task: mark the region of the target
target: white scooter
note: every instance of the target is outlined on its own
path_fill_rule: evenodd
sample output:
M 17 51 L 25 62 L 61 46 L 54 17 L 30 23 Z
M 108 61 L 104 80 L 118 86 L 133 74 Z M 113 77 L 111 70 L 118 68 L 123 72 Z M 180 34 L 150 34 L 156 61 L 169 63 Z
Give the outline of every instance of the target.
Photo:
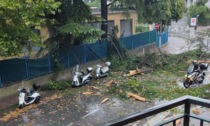
M 92 67 L 89 67 L 86 69 L 87 73 L 86 75 L 83 71 L 79 72 L 79 65 L 75 65 L 77 66 L 73 69 L 73 76 L 72 87 L 77 87 L 87 84 L 91 81 L 92 77 L 91 73 L 92 71 Z
M 109 67 L 111 64 L 111 62 L 106 62 L 104 66 L 98 65 L 96 65 L 95 75 L 95 79 L 102 78 L 103 77 L 107 77 L 109 73 Z
M 25 88 L 21 89 L 17 89 L 20 90 L 19 99 L 19 109 L 23 108 L 24 105 L 28 105 L 34 103 L 39 103 L 41 97 L 39 93 L 38 92 L 38 88 L 39 90 L 40 86 L 36 84 L 33 84 L 33 90 L 28 90 L 30 89 L 26 90 Z M 25 98 L 25 97 L 27 97 L 26 101 Z

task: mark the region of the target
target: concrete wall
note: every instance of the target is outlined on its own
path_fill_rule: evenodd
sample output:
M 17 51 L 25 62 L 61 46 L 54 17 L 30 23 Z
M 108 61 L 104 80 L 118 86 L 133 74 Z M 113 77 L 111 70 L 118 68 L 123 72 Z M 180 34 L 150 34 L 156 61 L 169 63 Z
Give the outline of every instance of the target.
M 129 54 L 134 54 L 138 56 L 141 56 L 146 54 L 147 53 L 151 53 L 157 51 L 156 43 L 154 42 L 155 43 L 147 44 L 149 45 L 139 47 L 134 49 L 130 51 L 129 50 Z
M 120 22 L 122 20 L 131 19 L 132 21 L 132 33 L 135 34 L 137 22 L 137 13 L 134 11 L 133 11 L 128 12 L 130 13 L 130 17 L 129 18 L 122 14 L 124 13 L 121 11 L 112 11 L 114 12 L 109 12 L 108 15 L 108 20 L 110 21 L 114 21 L 114 25 L 117 26 L 118 26 L 119 33 L 118 31 L 117 35 L 118 37 L 120 36 L 120 32 L 121 30 L 120 25 L 121 27 Z M 92 14 L 99 17 L 101 16 L 100 13 L 94 13 Z
M 117 35 L 119 38 L 121 29 L 120 25 L 121 27 L 120 22 L 122 20 L 131 19 L 132 23 L 131 21 L 132 27 L 131 25 L 132 29 L 132 34 L 135 34 L 137 22 L 137 13 L 134 11 L 130 11 L 129 14 L 130 12 L 130 16 L 128 17 L 124 16 L 122 11 L 110 11 L 108 14 L 108 21 L 114 21 L 114 25 L 117 26 L 118 26 L 119 33 L 118 31 Z M 46 26 L 42 26 L 41 30 L 40 31 L 40 35 L 43 37 L 42 40 L 45 40 L 50 37 L 52 30 L 48 29 L 50 28 Z M 101 17 L 101 14 L 98 12 L 92 14 L 96 16 L 98 17 Z
M 18 95 L 19 91 L 17 90 L 20 88 L 31 88 L 33 83 L 37 83 L 41 85 L 48 83 L 50 80 L 54 80 L 58 81 L 63 80 L 71 80 L 72 78 L 72 68 L 71 68 L 58 72 L 60 73 L 54 73 L 42 76 L 28 80 L 24 80 L 20 82 L 14 83 L 5 87 L 1 88 L 0 87 L 1 96 L 0 94 L 0 99 L 2 99 L 10 96 L 17 95 Z M 130 51 L 129 50 L 129 54 L 142 55 L 145 53 L 147 53 L 155 51 L 157 48 L 156 49 L 156 44 L 155 42 L 151 44 L 145 46 L 139 47 Z M 102 64 L 104 63 L 100 60 L 95 60 L 97 61 L 92 61 L 87 63 L 80 66 L 81 69 L 84 69 L 90 66 L 94 68 L 92 69 L 95 69 L 96 64 Z

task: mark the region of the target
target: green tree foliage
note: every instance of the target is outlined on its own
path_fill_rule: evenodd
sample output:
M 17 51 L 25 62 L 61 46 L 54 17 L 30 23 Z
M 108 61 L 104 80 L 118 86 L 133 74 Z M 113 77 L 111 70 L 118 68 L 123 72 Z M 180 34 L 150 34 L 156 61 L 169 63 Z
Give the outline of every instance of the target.
M 48 50 L 52 53 L 56 53 L 59 49 L 68 48 L 73 45 L 82 43 L 87 42 L 95 42 L 92 40 L 95 40 L 103 34 L 103 32 L 99 29 L 88 26 L 87 23 L 101 21 L 101 19 L 92 15 L 90 7 L 87 5 L 81 0 L 61 0 L 60 12 L 57 12 L 55 16 L 48 15 L 50 17 L 56 21 L 56 25 L 52 25 L 53 32 L 54 35 L 50 38 L 45 41 L 46 48 L 44 49 L 43 47 L 43 50 Z
M 195 17 L 198 15 L 199 15 L 198 20 L 198 24 L 202 25 L 206 25 L 210 24 L 210 12 L 209 8 L 204 4 L 208 1 L 206 0 L 202 0 L 198 1 L 195 5 L 190 6 L 188 13 L 188 18 Z
M 208 0 L 199 0 L 197 1 L 196 2 L 197 7 L 198 6 L 202 6 L 205 5 L 206 2 L 207 4 Z
M 184 0 L 171 0 L 171 6 L 172 4 L 171 11 L 172 14 L 171 17 L 172 15 L 171 19 L 176 20 L 176 21 L 182 18 L 183 16 L 184 11 L 185 13 L 186 7 L 185 8 L 186 4 Z
M 50 52 L 53 57 L 54 64 L 56 68 L 60 69 L 59 61 L 57 59 L 59 55 L 59 50 L 66 51 L 64 50 L 69 50 L 72 45 L 80 44 L 83 43 L 87 42 L 88 43 L 93 42 L 100 37 L 103 33 L 100 29 L 92 27 L 87 23 L 102 21 L 101 20 L 101 18 L 95 17 L 92 13 L 90 7 L 81 0 L 59 0 L 61 1 L 61 5 L 58 10 L 61 10 L 56 12 L 55 16 L 48 15 L 48 17 L 55 20 L 56 21 L 56 25 L 52 25 L 50 26 L 53 32 L 53 36 L 52 36 L 43 43 L 47 46 L 46 47 L 41 49 L 39 54 L 46 50 Z
M 93 42 L 91 41 L 99 37 L 104 33 L 103 32 L 97 28 L 91 27 L 86 23 L 97 22 L 101 21 L 101 18 L 96 17 L 93 15 L 92 14 L 90 7 L 85 4 L 82 0 L 63 0 L 61 1 L 62 3 L 60 7 L 61 11 L 62 12 L 58 12 L 54 18 L 57 22 L 57 25 L 53 27 L 57 30 L 58 30 L 56 35 L 61 36 L 63 37 L 61 38 L 67 38 L 71 40 L 69 41 L 64 41 L 60 40 L 56 43 L 65 43 L 69 45 L 74 44 L 78 42 L 80 43 L 85 42 Z
M 145 8 L 144 11 L 143 15 L 141 16 L 140 17 L 140 18 L 144 17 L 145 22 L 152 23 L 154 22 L 167 21 L 170 19 L 171 19 L 172 15 L 171 12 L 171 8 L 170 4 L 171 4 L 169 0 L 160 0 L 162 1 L 152 4 L 147 5 L 143 8 Z
M 125 12 L 129 12 L 129 9 L 133 9 L 134 10 L 138 13 L 138 21 L 142 23 L 148 23 L 159 22 L 163 21 L 163 23 L 166 22 L 170 21 L 171 19 L 173 20 L 177 20 L 182 18 L 185 10 L 185 1 L 183 0 L 112 0 L 112 6 L 122 8 L 124 8 Z M 118 3 L 117 5 L 115 4 Z
M 94 42 L 94 39 L 96 39 L 100 37 L 103 33 L 101 30 L 93 27 L 88 26 L 87 23 L 92 23 L 101 21 L 101 18 L 96 17 L 93 15 L 92 14 L 90 7 L 81 0 L 75 0 L 75 2 L 73 2 L 70 4 L 65 4 L 68 6 L 60 8 L 62 9 L 62 10 L 60 14 L 62 14 L 62 18 L 64 18 L 65 19 L 63 23 L 61 23 L 60 32 L 60 33 L 65 35 L 66 36 L 71 35 L 72 41 L 70 42 L 74 42 L 71 44 L 75 44 L 75 42 L 79 43 L 88 42 Z M 72 0 L 63 0 L 65 2 L 70 1 Z M 63 15 L 64 10 L 66 13 L 67 11 L 66 15 Z
M 41 46 L 40 36 L 35 33 L 34 31 L 35 29 L 39 30 L 41 26 L 42 25 L 46 24 L 47 20 L 48 21 L 45 17 L 46 14 L 55 14 L 55 12 L 60 4 L 59 2 L 55 2 L 54 0 L 0 0 L 0 56 L 13 56 L 22 53 L 22 47 L 26 48 L 30 51 L 32 46 L 36 45 L 37 46 Z

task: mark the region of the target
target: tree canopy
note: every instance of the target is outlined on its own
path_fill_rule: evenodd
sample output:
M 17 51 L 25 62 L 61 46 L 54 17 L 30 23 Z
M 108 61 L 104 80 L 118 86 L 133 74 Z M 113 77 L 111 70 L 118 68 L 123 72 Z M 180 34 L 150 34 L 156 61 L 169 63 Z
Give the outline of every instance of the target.
M 198 20 L 198 24 L 202 25 L 206 25 L 210 24 L 210 9 L 204 4 L 206 4 L 208 0 L 199 0 L 201 1 L 197 1 L 197 3 L 191 6 L 190 7 L 188 13 L 188 18 L 194 17 L 198 17 L 196 16 L 199 15 Z
M 0 56 L 13 56 L 22 53 L 22 51 L 23 47 L 27 48 L 30 52 L 32 46 L 37 45 L 37 46 L 41 46 L 42 45 L 40 40 L 40 36 L 33 30 L 39 30 L 41 26 L 45 24 L 49 21 L 46 17 L 46 14 L 55 14 L 56 11 L 60 4 L 60 2 L 56 2 L 53 0 L 23 0 L 19 1 L 15 0 L 1 0 L 0 3 Z
M 64 48 L 68 48 L 72 45 L 86 42 L 90 42 L 99 37 L 104 33 L 99 29 L 92 27 L 88 26 L 87 23 L 101 21 L 101 18 L 100 18 L 93 16 L 90 7 L 87 5 L 81 0 L 61 0 L 61 6 L 59 7 L 60 11 L 57 11 L 55 15 L 51 16 L 52 15 L 48 15 L 50 18 L 55 20 L 57 25 L 53 25 L 49 26 L 53 29 L 53 36 L 48 39 L 44 42 L 46 46 L 47 47 L 43 50 L 48 50 L 52 53 L 54 53 L 60 49 Z
M 97 40 L 103 33 L 100 29 L 89 26 L 88 23 L 101 21 L 101 18 L 93 16 L 90 7 L 81 0 L 58 0 L 61 2 L 61 6 L 59 8 L 60 11 L 57 11 L 55 15 L 48 15 L 49 18 L 55 20 L 56 24 L 51 25 L 47 25 L 53 30 L 53 35 L 45 41 L 44 42 L 45 48 L 41 48 L 41 49 L 38 54 L 41 54 L 46 51 L 50 53 L 52 55 L 54 64 L 57 68 L 59 68 L 59 64 L 58 57 L 60 53 L 61 49 L 63 51 L 67 50 L 69 51 L 72 46 L 73 45 L 92 42 L 96 42 L 93 40 Z
M 73 0 L 75 2 L 70 2 L 71 0 L 62 0 L 62 4 L 60 10 L 61 8 L 61 13 L 57 13 L 56 17 L 55 15 L 55 20 L 59 23 L 60 27 L 59 32 L 63 35 L 67 37 L 67 36 L 71 36 L 71 39 L 70 44 L 74 44 L 79 41 L 79 43 L 88 42 L 90 42 L 100 37 L 103 33 L 100 29 L 95 28 L 88 25 L 87 24 L 87 23 L 91 23 L 100 22 L 102 18 L 96 17 L 93 15 L 92 14 L 90 7 L 87 5 L 81 0 Z M 62 21 L 60 20 L 61 18 L 62 20 Z
M 64 46 L 78 42 L 90 41 L 99 37 L 103 32 L 99 29 L 93 28 L 86 25 L 87 22 L 92 22 L 101 21 L 101 19 L 94 16 L 91 13 L 90 7 L 85 4 L 82 0 L 27 0 L 19 1 L 12 0 L 8 1 L 0 1 L 0 56 L 14 56 L 22 53 L 23 48 L 27 48 L 30 53 L 32 46 L 38 46 L 45 47 L 48 49 L 56 47 L 60 47 Z M 35 32 L 40 30 L 41 26 L 50 26 L 53 30 L 53 36 L 44 43 L 41 42 L 41 36 Z
M 182 18 L 185 10 L 185 1 L 183 0 L 112 0 L 112 6 L 114 7 L 118 7 L 122 8 L 127 12 L 131 9 L 135 10 L 138 14 L 138 21 L 142 23 L 143 22 L 147 23 L 160 22 L 162 21 L 167 22 L 171 20 L 178 20 Z

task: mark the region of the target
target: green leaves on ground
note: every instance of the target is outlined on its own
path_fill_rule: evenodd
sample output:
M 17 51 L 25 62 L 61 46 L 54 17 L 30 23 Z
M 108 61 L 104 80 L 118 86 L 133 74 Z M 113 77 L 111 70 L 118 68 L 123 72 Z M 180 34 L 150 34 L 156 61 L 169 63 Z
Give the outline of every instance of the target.
M 153 59 L 148 60 L 151 61 L 155 61 L 150 63 L 155 67 L 155 68 L 153 72 L 147 73 L 142 75 L 138 75 L 131 77 L 125 77 L 120 74 L 115 73 L 114 76 L 109 76 L 112 78 L 117 81 L 115 82 L 118 84 L 111 87 L 109 87 L 109 92 L 123 98 L 127 98 L 126 97 L 123 92 L 129 91 L 140 95 L 141 96 L 151 100 L 152 99 L 170 100 L 176 98 L 186 95 L 190 95 L 198 97 L 209 98 L 210 98 L 210 85 L 201 85 L 197 87 L 192 87 L 188 89 L 182 88 L 178 85 L 183 85 L 183 81 L 186 70 L 189 65 L 188 60 L 193 59 L 197 59 L 198 53 L 198 50 L 192 51 L 183 54 L 175 55 L 165 55 L 164 57 L 166 64 L 162 64 L 162 66 L 158 66 L 154 64 L 161 64 L 158 62 L 154 62 L 156 61 L 154 60 L 159 61 L 156 56 L 149 58 L 155 58 L 155 60 Z M 131 57 L 122 63 L 125 64 L 127 63 L 125 62 L 129 62 L 130 66 L 135 66 L 139 63 L 137 59 L 142 60 L 144 59 L 142 57 L 136 58 L 132 58 L 132 56 L 129 56 Z M 121 65 L 117 66 L 116 64 L 115 69 L 115 70 L 120 68 L 120 70 L 124 69 L 124 71 L 127 70 L 126 65 Z M 180 61 L 180 59 L 184 56 L 186 57 Z M 147 64 L 146 60 L 144 60 L 146 64 Z M 144 69 L 144 66 L 141 67 Z M 176 62 L 181 61 L 178 63 Z M 120 73 L 119 70 L 118 73 Z

